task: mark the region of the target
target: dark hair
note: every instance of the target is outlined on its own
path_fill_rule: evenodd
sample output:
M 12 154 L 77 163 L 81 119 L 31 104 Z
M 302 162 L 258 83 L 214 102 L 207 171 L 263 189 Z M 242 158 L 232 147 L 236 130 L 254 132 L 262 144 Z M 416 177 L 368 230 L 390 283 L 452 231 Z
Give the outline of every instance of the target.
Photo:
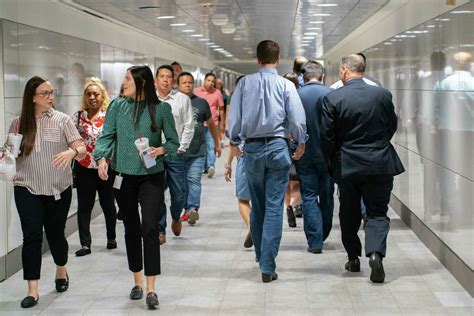
M 33 149 L 35 141 L 37 129 L 35 113 L 35 105 L 33 101 L 33 98 L 36 93 L 36 89 L 43 83 L 47 82 L 47 79 L 38 76 L 34 76 L 28 80 L 25 86 L 22 102 L 22 106 L 19 121 L 19 128 L 18 133 L 23 135 L 23 137 L 20 148 L 20 156 L 26 156 L 30 155 Z
M 446 65 L 446 57 L 444 53 L 439 51 L 438 51 L 431 53 L 430 59 L 431 69 L 434 70 L 444 70 L 444 69 Z
M 138 120 L 143 110 L 140 105 L 138 100 L 144 95 L 144 100 L 150 116 L 151 122 L 151 132 L 158 132 L 158 127 L 156 121 L 156 107 L 160 102 L 157 96 L 155 88 L 153 74 L 148 66 L 132 66 L 126 70 L 131 72 L 134 81 L 136 89 L 135 95 L 134 122 L 135 127 L 139 126 L 138 125 Z
M 161 69 L 165 69 L 169 70 L 174 76 L 174 72 L 173 69 L 171 65 L 164 64 L 164 65 L 159 66 L 157 70 L 156 71 L 155 77 L 158 77 L 159 72 Z
M 295 57 L 293 65 L 293 72 L 297 73 L 301 73 L 302 71 L 302 66 L 308 61 L 305 57 L 301 56 L 296 56 L 298 57 Z
M 176 61 L 174 61 L 170 64 L 172 65 L 170 66 L 177 65 L 181 68 L 183 67 L 180 65 L 181 64 Z
M 311 79 L 316 78 L 317 80 L 321 80 L 321 79 L 324 74 L 324 67 L 318 62 L 314 60 L 310 60 L 304 64 L 301 69 L 303 74 L 303 77 L 308 80 Z
M 237 85 L 240 80 L 245 76 L 243 75 L 241 75 L 238 77 L 237 78 L 235 81 L 235 85 Z
M 290 81 L 295 85 L 296 89 L 299 89 L 299 83 L 297 75 L 294 73 L 285 73 L 287 74 L 283 75 L 284 78 Z
M 177 81 L 178 85 L 179 83 L 179 79 L 184 76 L 189 76 L 193 79 L 192 80 L 194 84 L 194 78 L 192 74 L 188 72 L 181 72 L 179 76 L 178 74 Z
M 208 73 L 206 73 L 204 79 L 205 81 L 209 76 L 213 76 L 216 80 L 217 79 L 216 75 L 214 73 L 210 72 Z
M 361 52 L 360 52 L 356 54 L 360 56 L 364 59 L 364 63 L 368 62 L 366 60 L 366 56 Z
M 365 70 L 365 63 L 363 57 L 358 54 L 351 53 L 346 55 L 342 58 L 341 64 L 349 69 L 353 72 L 363 73 Z
M 270 40 L 264 40 L 259 43 L 257 47 L 257 58 L 260 64 L 264 65 L 267 64 L 274 64 L 278 62 L 280 53 L 279 52 L 279 47 L 278 43 L 275 42 Z

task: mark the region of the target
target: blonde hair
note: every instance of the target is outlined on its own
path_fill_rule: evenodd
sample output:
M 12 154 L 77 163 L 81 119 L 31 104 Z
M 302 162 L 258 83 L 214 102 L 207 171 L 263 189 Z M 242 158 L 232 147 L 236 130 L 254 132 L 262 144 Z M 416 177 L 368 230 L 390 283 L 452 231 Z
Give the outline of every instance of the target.
M 107 109 L 108 106 L 111 101 L 107 91 L 99 78 L 93 77 L 91 77 L 85 85 L 84 88 L 82 98 L 81 109 L 86 111 L 88 110 L 88 106 L 86 100 L 86 96 L 85 94 L 88 87 L 93 86 L 97 86 L 101 90 L 101 94 L 103 98 L 103 102 L 101 106 L 101 109 Z

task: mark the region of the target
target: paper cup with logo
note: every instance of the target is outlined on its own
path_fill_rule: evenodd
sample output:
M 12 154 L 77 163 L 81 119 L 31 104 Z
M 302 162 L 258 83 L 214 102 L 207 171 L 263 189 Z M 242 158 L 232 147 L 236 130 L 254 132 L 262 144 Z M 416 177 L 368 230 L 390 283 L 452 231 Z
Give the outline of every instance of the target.
M 23 136 L 22 134 L 9 133 L 8 136 L 7 142 L 13 147 L 13 151 L 12 152 L 15 158 L 17 158 L 19 153 L 20 148 Z
M 135 145 L 137 149 L 139 152 L 140 153 L 149 147 L 149 142 L 148 138 L 144 137 L 140 138 L 135 140 Z

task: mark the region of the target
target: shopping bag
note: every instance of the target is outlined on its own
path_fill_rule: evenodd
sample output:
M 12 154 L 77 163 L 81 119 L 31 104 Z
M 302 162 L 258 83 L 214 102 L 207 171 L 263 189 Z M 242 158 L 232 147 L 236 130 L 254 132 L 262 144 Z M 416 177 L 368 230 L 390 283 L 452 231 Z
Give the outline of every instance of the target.
M 11 150 L 9 145 L 7 144 L 6 144 L 2 147 L 0 147 L 0 180 L 7 181 L 13 181 L 14 178 L 16 174 L 16 162 L 15 157 Z

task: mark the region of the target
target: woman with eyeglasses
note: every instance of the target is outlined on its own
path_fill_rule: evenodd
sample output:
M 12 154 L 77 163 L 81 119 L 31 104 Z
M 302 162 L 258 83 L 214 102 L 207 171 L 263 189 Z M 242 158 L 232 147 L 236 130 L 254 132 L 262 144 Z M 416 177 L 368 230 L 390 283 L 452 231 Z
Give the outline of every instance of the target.
M 159 226 L 160 206 L 164 199 L 164 175 L 163 156 L 170 158 L 174 157 L 179 146 L 179 142 L 170 105 L 164 102 L 160 103 L 156 94 L 153 74 L 148 66 L 133 66 L 127 70 L 123 83 L 123 98 L 114 99 L 108 108 L 102 133 L 96 144 L 93 155 L 98 164 L 99 177 L 104 180 L 109 179 L 108 162 L 112 156 L 111 168 L 115 175 L 114 187 L 120 197 L 118 204 L 123 218 L 127 256 L 129 269 L 133 274 L 135 284 L 129 296 L 133 300 L 138 300 L 144 297 L 144 285 L 142 273 L 143 267 L 146 278 L 146 304 L 151 310 L 159 304 L 155 288 L 156 276 L 161 273 L 160 260 Z M 140 155 L 135 144 L 143 144 L 148 140 L 149 148 L 143 148 L 145 153 Z M 162 144 L 162 132 L 167 142 Z M 141 211 L 141 222 L 139 211 L 139 204 Z
M 14 179 L 14 196 L 20 219 L 23 235 L 22 262 L 24 279 L 28 281 L 28 293 L 21 303 L 21 307 L 26 308 L 33 307 L 39 301 L 38 286 L 41 269 L 43 227 L 45 232 L 53 259 L 56 265 L 55 287 L 57 292 L 63 292 L 67 290 L 69 285 L 69 278 L 66 268 L 68 256 L 68 245 L 65 235 L 65 226 L 72 195 L 72 180 L 71 161 L 81 159 L 85 156 L 86 148 L 71 118 L 67 115 L 54 109 L 53 104 L 55 91 L 51 83 L 45 79 L 35 76 L 28 81 L 25 87 L 20 116 L 14 119 L 10 127 L 10 133 L 19 133 L 23 135 L 19 156 L 16 161 L 17 173 Z
M 91 253 L 91 235 L 90 230 L 91 214 L 95 204 L 96 192 L 98 192 L 99 202 L 104 214 L 106 225 L 107 244 L 106 249 L 117 249 L 116 234 L 116 225 L 117 217 L 114 198 L 113 185 L 114 177 L 112 176 L 106 181 L 102 181 L 99 177 L 97 171 L 98 166 L 94 159 L 92 154 L 97 140 L 102 132 L 104 122 L 108 105 L 111 102 L 109 96 L 100 79 L 96 78 L 91 78 L 86 84 L 83 92 L 81 110 L 74 114 L 73 120 L 85 143 L 87 151 L 86 157 L 75 164 L 77 196 L 78 198 L 78 211 L 77 216 L 80 242 L 82 247 L 75 252 L 76 256 L 84 256 Z

